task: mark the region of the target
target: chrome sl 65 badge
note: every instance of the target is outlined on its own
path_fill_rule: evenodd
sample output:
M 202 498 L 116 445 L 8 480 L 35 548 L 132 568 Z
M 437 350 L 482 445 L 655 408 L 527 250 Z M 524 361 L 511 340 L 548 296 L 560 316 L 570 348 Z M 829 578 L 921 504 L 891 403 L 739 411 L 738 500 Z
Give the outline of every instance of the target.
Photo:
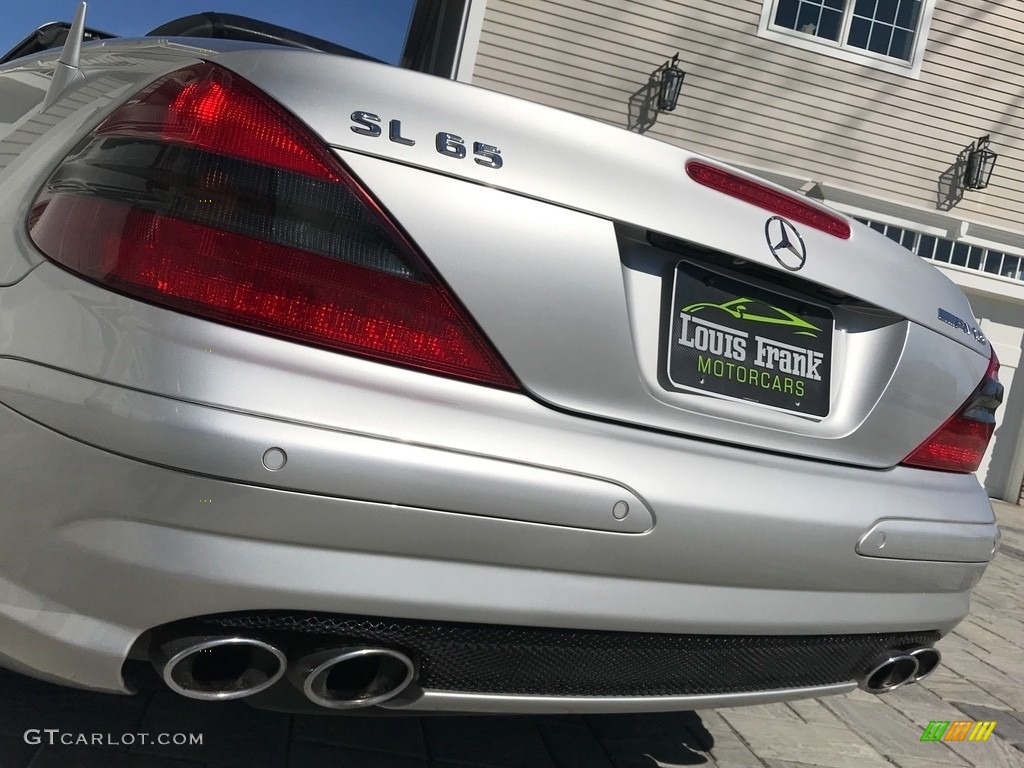
M 468 158 L 470 145 L 464 138 L 453 133 L 443 131 L 435 133 L 434 144 L 437 153 L 459 160 Z M 350 130 L 357 134 L 374 138 L 382 137 L 382 117 L 366 111 L 355 111 L 350 116 L 352 123 Z M 499 169 L 504 165 L 500 150 L 495 146 L 473 140 L 471 145 L 474 162 L 484 167 Z M 413 146 L 417 143 L 415 139 L 403 135 L 401 121 L 395 118 L 388 121 L 388 141 L 405 146 Z

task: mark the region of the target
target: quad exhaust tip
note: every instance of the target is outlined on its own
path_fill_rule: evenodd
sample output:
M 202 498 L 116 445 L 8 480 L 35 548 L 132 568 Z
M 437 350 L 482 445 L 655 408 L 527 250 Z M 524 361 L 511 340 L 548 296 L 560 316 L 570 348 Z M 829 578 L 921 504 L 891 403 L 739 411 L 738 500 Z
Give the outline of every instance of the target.
M 174 637 L 156 645 L 150 657 L 154 667 L 171 690 L 192 699 L 221 701 L 243 698 L 266 690 L 287 674 L 311 702 L 329 709 L 349 709 L 379 705 L 399 695 L 412 683 L 416 673 L 415 664 L 407 655 L 394 649 L 377 647 L 356 647 L 324 650 L 305 655 L 290 666 L 283 652 L 272 644 L 256 638 L 237 636 Z M 921 646 L 908 650 L 892 650 L 880 657 L 858 681 L 859 687 L 870 693 L 881 694 L 923 679 L 932 673 L 941 663 L 941 653 L 932 646 Z
M 414 680 L 416 666 L 408 656 L 391 648 L 359 647 L 327 650 L 310 654 L 298 660 L 289 670 L 289 676 L 311 702 L 330 709 L 348 709 L 373 706 L 384 703 L 398 695 Z
M 860 687 L 870 693 L 879 694 L 891 691 L 915 680 L 919 665 L 917 659 L 905 652 L 892 652 L 880 658 L 867 674 L 860 680 Z
M 941 654 L 936 648 L 929 646 L 920 646 L 906 651 L 893 650 L 880 657 L 867 673 L 858 682 L 861 689 L 874 694 L 881 694 L 920 680 L 931 674 L 938 666 L 941 660 Z
M 243 698 L 260 692 L 275 684 L 285 673 L 288 664 L 285 655 L 276 647 L 259 639 L 236 636 L 176 637 L 157 646 L 152 655 L 152 662 L 164 681 L 173 691 L 193 699 L 222 701 Z
M 915 682 L 920 680 L 930 675 L 939 665 L 941 661 L 941 654 L 937 648 L 926 646 L 922 646 L 909 651 L 910 655 L 916 659 L 918 663 L 918 669 L 914 679 Z

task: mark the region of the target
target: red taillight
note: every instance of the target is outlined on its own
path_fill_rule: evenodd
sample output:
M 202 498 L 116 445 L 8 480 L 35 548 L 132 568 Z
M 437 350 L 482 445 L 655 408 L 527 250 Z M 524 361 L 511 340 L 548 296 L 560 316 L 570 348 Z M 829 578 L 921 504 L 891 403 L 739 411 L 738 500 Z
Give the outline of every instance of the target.
M 995 428 L 995 411 L 1002 400 L 1003 388 L 998 379 L 999 361 L 993 349 L 985 375 L 981 383 L 965 404 L 934 433 L 901 462 L 906 465 L 924 468 L 966 473 L 976 471 L 979 467 Z
M 686 165 L 687 174 L 697 182 L 796 222 L 802 223 L 842 239 L 848 239 L 851 235 L 850 225 L 845 219 L 812 203 L 717 167 L 698 161 L 689 161 Z
M 54 172 L 33 206 L 28 225 L 33 241 L 48 257 L 79 274 L 115 290 L 169 308 L 293 340 L 490 385 L 515 389 L 516 382 L 488 341 L 414 247 L 361 185 L 300 123 L 245 80 L 214 65 L 202 64 L 163 77 L 107 118 Z
M 269 166 L 340 182 L 334 158 L 289 114 L 243 79 L 211 64 L 205 64 L 175 73 L 157 81 L 110 115 L 93 133 L 97 136 L 106 135 L 151 138 L 250 161 L 260 165 Z

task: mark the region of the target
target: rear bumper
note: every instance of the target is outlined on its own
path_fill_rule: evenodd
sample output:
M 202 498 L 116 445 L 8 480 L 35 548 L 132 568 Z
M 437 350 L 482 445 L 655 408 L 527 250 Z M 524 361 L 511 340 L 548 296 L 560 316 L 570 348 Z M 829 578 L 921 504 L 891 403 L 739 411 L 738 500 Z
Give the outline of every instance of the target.
M 985 563 L 889 559 L 857 555 L 858 542 L 882 518 L 924 522 L 930 535 L 946 530 L 944 551 L 977 553 L 977 538 L 998 536 L 989 502 L 973 477 L 905 469 L 877 472 L 756 453 L 567 417 L 513 394 L 485 392 L 506 407 L 510 428 L 535 431 L 535 440 L 506 441 L 481 433 L 479 453 L 444 449 L 448 431 L 440 425 L 432 445 L 396 441 L 385 412 L 377 435 L 323 429 L 137 392 L 23 361 L 4 359 L 0 372 L 0 484 L 7 500 L 0 521 L 0 650 L 10 666 L 56 681 L 109 691 L 125 691 L 120 671 L 131 647 L 146 630 L 190 617 L 246 610 L 281 609 L 504 625 L 683 634 L 812 635 L 936 630 L 944 634 L 962 618 Z M 534 697 L 531 707 L 513 697 L 429 692 L 408 708 L 559 711 L 573 708 L 573 698 Z M 724 705 L 848 690 L 853 683 L 821 689 L 720 696 L 649 698 L 620 710 Z M 263 459 L 270 448 L 282 448 L 289 458 L 284 468 L 269 470 Z M 966 525 L 973 533 L 961 551 L 950 542 Z M 621 521 L 613 513 L 616 502 L 628 499 L 631 512 Z M 470 397 L 479 388 L 445 382 Z M 402 472 L 386 472 L 389 453 L 383 442 Z M 536 446 L 530 453 L 514 454 L 518 444 Z M 411 503 L 417 491 L 430 503 Z M 595 698 L 579 706 L 601 709 Z

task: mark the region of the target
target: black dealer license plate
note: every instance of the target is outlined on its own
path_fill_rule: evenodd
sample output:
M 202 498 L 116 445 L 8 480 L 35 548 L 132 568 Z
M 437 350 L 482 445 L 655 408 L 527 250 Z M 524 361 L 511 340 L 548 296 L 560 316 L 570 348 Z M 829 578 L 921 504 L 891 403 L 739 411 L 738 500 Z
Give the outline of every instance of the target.
M 670 389 L 693 391 L 745 401 L 821 418 L 829 413 L 834 318 L 830 309 L 734 279 L 688 262 L 681 262 L 676 266 L 670 311 L 667 377 Z

